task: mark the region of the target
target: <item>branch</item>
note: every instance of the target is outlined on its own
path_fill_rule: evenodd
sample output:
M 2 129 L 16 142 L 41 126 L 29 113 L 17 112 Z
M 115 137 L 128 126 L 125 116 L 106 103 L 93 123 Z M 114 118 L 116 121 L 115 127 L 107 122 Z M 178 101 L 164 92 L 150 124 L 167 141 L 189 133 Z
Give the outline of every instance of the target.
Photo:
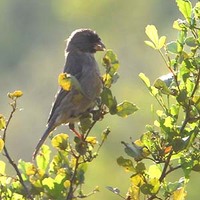
M 70 186 L 68 194 L 66 200 L 71 200 L 73 197 L 73 185 L 76 177 L 77 171 L 79 164 L 79 162 L 80 154 L 77 158 L 76 156 L 76 161 L 73 175 L 72 176 L 70 182 Z
M 14 169 L 18 177 L 20 182 L 24 189 L 29 199 L 33 200 L 32 196 L 30 195 L 29 191 L 24 182 L 20 172 L 16 164 L 11 157 L 6 147 L 6 140 L 7 130 L 13 116 L 13 115 L 15 112 L 17 108 L 16 99 L 13 99 L 15 100 L 11 103 L 12 109 L 12 110 L 9 117 L 4 130 L 3 134 L 4 148 L 4 152 L 5 156 L 11 165 Z

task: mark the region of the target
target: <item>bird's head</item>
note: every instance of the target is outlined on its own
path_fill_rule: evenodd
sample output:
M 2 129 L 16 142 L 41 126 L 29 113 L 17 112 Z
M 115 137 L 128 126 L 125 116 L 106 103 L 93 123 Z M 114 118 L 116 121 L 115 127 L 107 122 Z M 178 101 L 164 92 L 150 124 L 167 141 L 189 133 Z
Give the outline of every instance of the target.
M 84 52 L 90 53 L 94 53 L 97 51 L 103 51 L 105 50 L 105 46 L 102 42 L 100 38 L 95 31 L 93 31 L 89 29 L 80 29 L 73 31 L 70 36 L 67 40 L 66 51 L 68 52 L 72 51 L 77 50 Z

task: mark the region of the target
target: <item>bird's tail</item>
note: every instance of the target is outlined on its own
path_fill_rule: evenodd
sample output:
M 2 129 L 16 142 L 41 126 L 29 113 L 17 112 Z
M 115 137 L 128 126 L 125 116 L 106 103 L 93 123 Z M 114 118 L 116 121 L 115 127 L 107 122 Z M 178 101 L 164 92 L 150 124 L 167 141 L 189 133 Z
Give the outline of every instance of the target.
M 34 161 L 36 157 L 36 156 L 38 153 L 41 147 L 50 133 L 56 128 L 54 127 L 48 126 L 46 130 L 41 138 L 38 143 L 33 153 L 32 158 Z

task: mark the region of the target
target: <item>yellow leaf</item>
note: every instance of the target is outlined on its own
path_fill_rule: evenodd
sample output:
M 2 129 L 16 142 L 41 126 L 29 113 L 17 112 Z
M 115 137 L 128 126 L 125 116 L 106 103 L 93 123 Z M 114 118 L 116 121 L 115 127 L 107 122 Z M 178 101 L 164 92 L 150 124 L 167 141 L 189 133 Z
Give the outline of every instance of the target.
M 68 135 L 64 133 L 61 133 L 57 135 L 53 138 L 51 142 L 53 147 L 54 147 L 60 150 L 66 150 L 66 149 L 68 146 L 68 140 L 69 136 Z
M 26 172 L 26 173 L 28 176 L 33 175 L 36 173 L 36 167 L 34 165 L 30 163 L 27 167 Z
M 20 90 L 17 90 L 11 93 L 8 93 L 8 97 L 12 99 L 15 98 L 21 97 L 23 94 L 24 93 Z
M 6 126 L 6 121 L 3 115 L 0 114 L 0 130 L 4 129 Z
M 4 143 L 3 139 L 0 138 L 0 153 L 2 151 L 4 147 Z
M 156 178 L 159 179 L 161 175 L 161 170 L 158 165 L 151 165 L 149 168 L 148 172 L 149 178 L 154 179 L 152 178 Z
M 141 174 L 138 174 L 131 177 L 131 184 L 135 186 L 139 186 L 143 184 L 144 182 L 143 178 Z
M 96 137 L 87 137 L 86 140 L 87 142 L 93 145 L 97 144 L 98 140 L 97 142 Z
M 72 183 L 68 180 L 67 179 L 64 183 L 64 187 L 67 188 L 69 188 L 71 184 Z
M 173 200 L 184 200 L 186 196 L 186 192 L 183 187 L 179 188 L 173 193 Z
M 58 79 L 58 83 L 64 90 L 69 91 L 72 89 L 72 82 L 71 75 L 70 75 L 66 73 L 61 73 L 60 75 L 59 73 Z
M 0 173 L 1 175 L 5 175 L 5 172 L 6 166 L 5 162 L 4 162 L 0 160 Z

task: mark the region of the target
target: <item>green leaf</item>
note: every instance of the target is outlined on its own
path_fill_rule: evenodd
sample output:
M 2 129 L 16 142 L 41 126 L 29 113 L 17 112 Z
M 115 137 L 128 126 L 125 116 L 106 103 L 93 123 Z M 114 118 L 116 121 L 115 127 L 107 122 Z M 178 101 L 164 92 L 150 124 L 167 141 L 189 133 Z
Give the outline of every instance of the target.
M 198 44 L 195 38 L 193 37 L 188 37 L 187 39 L 186 37 L 185 43 L 190 47 L 196 47 Z
M 102 101 L 109 109 L 110 114 L 116 114 L 117 110 L 116 109 L 117 103 L 115 97 L 114 98 L 110 89 L 105 87 L 102 92 L 101 95 Z
M 78 184 L 83 184 L 85 179 L 85 173 L 87 169 L 87 165 L 88 164 L 84 163 L 80 165 L 79 166 L 77 170 L 77 178 Z
M 190 23 L 192 14 L 192 5 L 190 1 L 188 0 L 176 0 L 178 6 L 180 11 L 183 15 L 187 21 L 189 23 Z
M 79 127 L 81 131 L 83 134 L 87 132 L 86 131 L 90 128 L 92 123 L 91 119 L 91 115 L 82 115 L 80 119 L 80 122 Z
M 177 42 L 173 41 L 167 44 L 167 51 L 174 54 L 178 54 L 179 53 L 178 50 L 178 46 Z
M 188 142 L 189 141 L 185 140 L 179 136 L 178 136 L 174 138 L 173 139 L 172 143 L 173 149 L 176 153 L 181 151 L 182 149 L 183 151 L 186 146 Z
M 129 144 L 122 141 L 121 143 L 125 146 L 125 149 L 124 149 L 127 155 L 134 158 L 136 160 L 134 161 L 139 161 L 143 159 L 144 157 L 143 151 L 143 147 L 135 144 L 136 143 Z
M 160 78 L 156 79 L 153 85 L 155 85 L 153 86 L 162 92 L 162 93 L 168 95 L 172 93 L 170 89 L 169 89 L 167 85 L 169 80 L 162 80 L 161 76 Z
M 25 181 L 29 179 L 29 176 L 34 175 L 36 172 L 37 171 L 35 166 L 32 164 L 34 163 L 26 162 L 20 159 L 18 162 L 18 168 L 20 169 L 22 177 L 23 177 L 23 181 L 24 179 Z
M 88 145 L 89 144 L 85 141 L 82 141 L 82 140 L 76 137 L 75 138 L 75 144 L 76 142 L 75 147 L 76 151 L 81 155 L 85 155 L 87 151 Z
M 130 171 L 135 172 L 135 170 L 133 166 L 133 162 L 129 159 L 125 159 L 124 157 L 120 156 L 117 160 L 118 165 L 124 167 L 126 171 Z
M 50 152 L 51 152 L 48 146 L 47 145 L 43 145 L 41 148 L 41 153 L 37 155 L 36 160 L 36 161 L 38 168 L 42 169 L 42 170 L 46 171 L 47 168 L 50 160 Z
M 121 117 L 127 117 L 127 116 L 132 114 L 136 112 L 138 109 L 138 107 L 136 105 L 126 101 L 123 102 L 119 104 L 118 104 L 116 108 L 117 108 L 117 115 Z
M 116 54 L 110 49 L 109 48 L 106 52 L 106 54 L 104 56 L 102 61 L 102 65 L 106 67 L 106 73 L 109 73 L 111 77 L 116 73 L 119 67 L 119 62 Z

